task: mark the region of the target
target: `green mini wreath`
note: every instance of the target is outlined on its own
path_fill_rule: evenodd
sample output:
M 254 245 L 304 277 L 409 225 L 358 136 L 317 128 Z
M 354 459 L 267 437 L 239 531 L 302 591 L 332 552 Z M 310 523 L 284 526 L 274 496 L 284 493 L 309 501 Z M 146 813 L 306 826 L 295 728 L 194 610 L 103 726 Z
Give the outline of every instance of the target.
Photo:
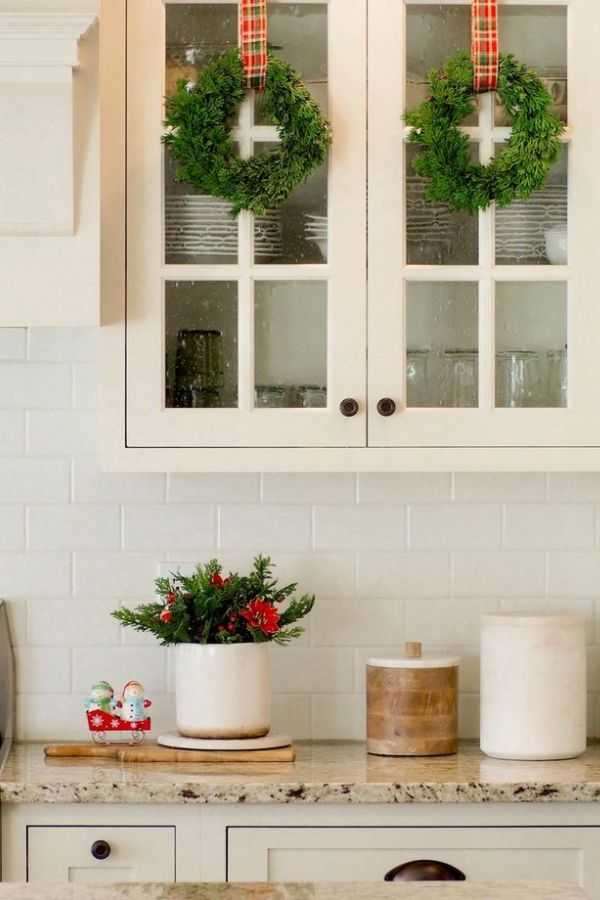
M 425 194 L 429 200 L 447 204 L 452 210 L 473 212 L 486 208 L 494 201 L 502 208 L 517 199 L 525 199 L 544 184 L 550 168 L 558 156 L 563 125 L 550 110 L 551 98 L 537 75 L 510 55 L 500 55 L 498 95 L 513 121 L 512 133 L 501 154 L 487 166 L 471 161 L 469 139 L 458 127 L 475 109 L 473 86 L 473 65 L 467 53 L 461 52 L 450 59 L 441 70 L 431 72 L 428 78 L 431 97 L 405 116 L 412 129 L 410 141 L 420 145 L 421 149 L 414 162 L 415 172 L 430 181 Z
M 269 53 L 264 103 L 266 113 L 272 117 L 279 131 L 280 141 L 277 147 L 248 159 L 240 159 L 231 135 L 231 129 L 240 105 L 247 92 L 246 77 L 239 50 L 234 48 L 216 57 L 201 71 L 197 84 L 179 82 L 176 93 L 166 101 L 166 125 L 169 130 L 162 138 L 176 160 L 176 180 L 190 184 L 200 191 L 229 201 L 236 215 L 243 209 L 260 215 L 281 205 L 297 185 L 305 181 L 309 174 L 325 161 L 331 138 L 330 127 L 296 71 L 280 59 Z

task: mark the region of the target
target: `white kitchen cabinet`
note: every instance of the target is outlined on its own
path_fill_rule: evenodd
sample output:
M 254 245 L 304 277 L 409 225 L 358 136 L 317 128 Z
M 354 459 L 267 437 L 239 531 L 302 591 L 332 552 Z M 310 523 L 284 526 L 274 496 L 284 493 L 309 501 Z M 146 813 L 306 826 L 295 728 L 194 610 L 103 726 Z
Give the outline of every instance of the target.
M 72 882 L 117 882 L 138 881 L 170 882 L 175 880 L 175 829 L 171 827 L 129 827 L 123 826 L 101 827 L 64 826 L 32 825 L 27 828 L 27 881 Z
M 331 120 L 335 137 L 327 165 L 294 193 L 283 208 L 258 221 L 245 212 L 235 222 L 221 204 L 177 182 L 161 142 L 163 98 L 181 78 L 194 79 L 197 65 L 237 40 L 237 4 L 229 0 L 112 0 L 103 4 L 103 268 L 105 377 L 102 405 L 105 465 L 117 469 L 193 470 L 600 469 L 600 420 L 593 414 L 600 367 L 595 221 L 600 210 L 600 112 L 590 100 L 595 31 L 600 27 L 600 7 L 592 0 L 507 0 L 500 9 L 502 49 L 535 68 L 545 80 L 566 127 L 561 155 L 544 189 L 529 200 L 476 216 L 456 215 L 424 201 L 424 184 L 414 173 L 402 113 L 424 97 L 426 72 L 469 43 L 469 2 L 374 0 L 353 2 L 350 17 L 344 0 L 270 1 L 270 38 L 277 52 L 296 66 Z M 488 162 L 508 139 L 511 123 L 491 95 L 484 95 L 466 129 L 479 160 Z M 278 138 L 255 96 L 242 106 L 236 135 L 245 156 Z M 563 249 L 552 247 L 568 229 Z
M 229 828 L 228 855 L 228 880 L 235 881 L 297 882 L 302 881 L 383 881 L 386 874 L 400 865 L 417 860 L 432 860 L 455 867 L 470 881 L 535 880 L 545 879 L 589 885 L 600 884 L 600 861 L 597 853 L 598 829 L 550 828 L 381 828 L 375 826 L 368 828 Z

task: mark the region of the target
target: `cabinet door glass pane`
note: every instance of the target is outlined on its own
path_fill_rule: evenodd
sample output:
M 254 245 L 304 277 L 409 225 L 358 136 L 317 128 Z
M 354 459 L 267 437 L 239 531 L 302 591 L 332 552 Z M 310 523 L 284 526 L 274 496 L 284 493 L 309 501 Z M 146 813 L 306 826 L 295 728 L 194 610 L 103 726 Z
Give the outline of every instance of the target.
M 406 105 L 409 110 L 418 105 L 428 97 L 427 76 L 431 69 L 438 69 L 446 63 L 448 58 L 460 50 L 469 50 L 471 30 L 470 6 L 465 5 L 447 5 L 428 3 L 407 5 Z M 464 120 L 464 125 L 472 125 L 478 123 L 476 114 Z
M 198 70 L 218 54 L 231 47 L 238 45 L 238 10 L 237 3 L 166 3 L 166 96 L 173 94 L 180 80 L 191 82 L 196 81 Z
M 276 209 L 254 219 L 255 263 L 260 264 L 313 264 L 326 263 L 328 255 L 328 167 L 326 163 L 310 175 L 306 181 L 294 190 L 286 202 Z M 255 149 L 257 153 L 265 152 L 277 144 L 257 143 Z
M 565 407 L 567 403 L 567 291 L 565 283 L 547 282 L 502 282 L 496 284 L 496 406 L 502 408 L 535 407 Z
M 474 282 L 412 282 L 407 284 L 406 324 L 407 332 L 407 406 L 412 407 L 477 407 L 478 400 L 478 286 Z
M 269 45 L 274 54 L 288 62 L 301 76 L 308 89 L 319 104 L 323 112 L 327 114 L 328 88 L 328 26 L 327 5 L 323 3 L 268 3 Z M 272 120 L 267 114 L 260 94 L 255 94 L 255 123 L 261 125 L 272 124 Z
M 176 163 L 165 150 L 164 230 L 165 264 L 199 265 L 234 264 L 238 262 L 238 220 L 232 216 L 230 204 L 220 198 L 204 195 L 189 184 L 176 181 Z M 195 82 L 200 69 L 216 55 L 237 44 L 237 5 L 233 3 L 171 4 L 166 5 L 166 94 L 171 95 L 175 90 L 179 81 Z
M 236 282 L 216 281 L 212 282 L 170 281 L 165 284 L 165 343 L 166 347 L 165 400 L 166 407 L 187 408 L 209 408 L 238 407 L 238 294 Z
M 499 22 L 501 46 L 502 52 L 512 54 L 522 63 L 535 70 L 542 79 L 553 101 L 553 110 L 564 123 L 568 121 L 567 87 L 567 6 L 550 5 L 538 6 L 509 6 L 505 4 L 499 4 Z M 496 94 L 496 125 L 511 125 L 510 119 Z
M 300 408 L 327 407 L 327 284 L 323 282 L 305 281 L 264 281 L 255 283 L 255 402 L 257 408 L 289 407 Z
M 525 200 L 514 200 L 507 208 L 496 208 L 496 262 L 500 265 L 566 265 L 568 261 L 567 247 L 568 241 L 568 146 L 561 147 L 560 157 L 554 165 L 544 186 Z M 502 144 L 495 149 L 497 153 L 502 153 Z
M 414 160 L 419 151 L 416 144 L 406 144 L 406 210 L 407 264 L 412 265 L 476 265 L 478 261 L 478 216 L 464 212 L 451 212 L 446 205 L 428 200 L 425 195 L 428 180 L 417 175 L 414 169 Z M 472 144 L 472 156 L 476 158 L 477 146 Z

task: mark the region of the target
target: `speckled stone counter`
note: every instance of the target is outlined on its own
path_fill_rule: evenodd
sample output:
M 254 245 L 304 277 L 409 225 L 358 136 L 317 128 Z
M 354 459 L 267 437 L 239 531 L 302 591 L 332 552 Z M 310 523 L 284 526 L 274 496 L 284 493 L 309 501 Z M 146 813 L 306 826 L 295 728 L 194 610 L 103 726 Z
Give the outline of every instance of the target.
M 122 764 L 112 760 L 45 759 L 42 744 L 17 744 L 0 774 L 0 801 L 7 803 L 53 803 L 268 804 L 350 804 L 582 802 L 600 802 L 600 745 L 595 744 L 579 759 L 551 763 L 497 761 L 483 756 L 475 743 L 462 743 L 457 756 L 414 759 L 396 759 L 367 756 L 364 743 L 300 743 L 296 763 L 208 764 Z
M 481 883 L 455 884 L 427 883 L 401 885 L 354 884 L 240 885 L 172 885 L 130 884 L 101 886 L 80 884 L 76 886 L 57 884 L 0 885 L 0 900 L 586 900 L 587 895 L 575 886 L 545 882 Z

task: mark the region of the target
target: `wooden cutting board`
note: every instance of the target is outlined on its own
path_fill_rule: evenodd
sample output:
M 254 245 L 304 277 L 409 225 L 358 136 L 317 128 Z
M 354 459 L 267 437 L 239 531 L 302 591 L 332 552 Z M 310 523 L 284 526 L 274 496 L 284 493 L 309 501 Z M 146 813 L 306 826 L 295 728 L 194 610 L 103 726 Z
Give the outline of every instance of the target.
M 125 763 L 222 763 L 294 762 L 296 757 L 294 746 L 267 750 L 220 751 L 212 750 L 180 750 L 163 747 L 153 743 L 134 746 L 119 744 L 102 745 L 89 743 L 52 744 L 45 747 L 44 752 L 47 758 L 74 758 L 111 759 Z

